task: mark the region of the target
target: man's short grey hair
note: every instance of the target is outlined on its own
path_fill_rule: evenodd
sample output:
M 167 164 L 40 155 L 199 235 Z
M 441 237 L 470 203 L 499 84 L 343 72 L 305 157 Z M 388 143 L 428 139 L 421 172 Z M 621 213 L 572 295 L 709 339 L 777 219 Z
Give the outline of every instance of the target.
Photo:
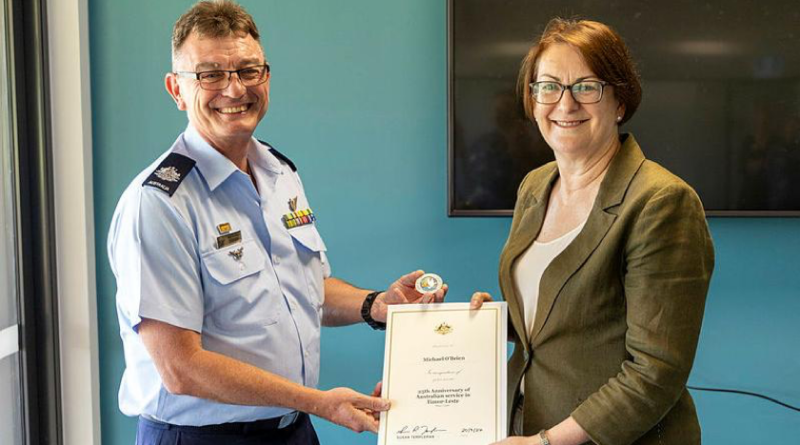
M 260 35 L 252 16 L 240 5 L 230 0 L 204 0 L 195 4 L 177 20 L 173 28 L 172 39 L 172 60 L 174 64 L 186 39 L 194 32 L 203 37 L 218 38 L 234 35 L 249 35 L 260 43 Z

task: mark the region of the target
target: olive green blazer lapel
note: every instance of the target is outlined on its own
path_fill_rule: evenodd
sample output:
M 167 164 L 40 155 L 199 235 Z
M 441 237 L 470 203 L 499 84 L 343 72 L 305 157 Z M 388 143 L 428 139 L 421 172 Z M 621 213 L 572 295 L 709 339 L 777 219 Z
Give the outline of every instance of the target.
M 524 204 L 520 208 L 519 222 L 513 225 L 504 254 L 503 262 L 507 262 L 508 266 L 500 268 L 501 276 L 501 281 L 508 284 L 505 296 L 508 304 L 509 316 L 513 327 L 527 350 L 529 349 L 528 334 L 525 324 L 524 313 L 524 308 L 516 289 L 513 278 L 513 265 L 521 254 L 529 247 L 540 231 L 547 207 L 548 200 L 553 184 L 558 176 L 558 171 L 554 162 L 543 167 L 551 169 L 550 173 L 545 171 L 545 180 L 533 186 L 533 190 L 527 192 L 525 196 L 519 196 L 518 199 L 524 200 Z
M 633 178 L 645 159 L 638 145 L 632 135 L 621 135 L 622 146 L 610 165 L 583 230 L 565 250 L 555 258 L 545 271 L 540 282 L 540 291 L 533 328 L 530 333 L 526 332 L 522 305 L 511 276 L 513 267 L 506 268 L 508 282 L 513 290 L 511 298 L 507 298 L 512 322 L 519 338 L 528 340 L 523 342 L 527 350 L 541 332 L 564 285 L 580 268 L 592 253 L 600 244 L 617 217 L 616 208 L 623 202 L 625 194 Z M 518 258 L 530 245 L 539 233 L 543 222 L 552 185 L 558 176 L 558 170 L 554 167 L 552 172 L 546 175 L 546 180 L 534 188 L 529 204 L 525 206 L 520 222 L 512 233 L 507 247 L 508 257 L 513 265 Z
M 605 237 L 617 217 L 617 207 L 623 202 L 625 194 L 633 178 L 645 159 L 641 150 L 632 135 L 626 134 L 621 136 L 622 146 L 612 161 L 600 187 L 593 207 L 582 230 L 569 246 L 555 258 L 545 271 L 540 282 L 540 290 L 535 319 L 529 342 L 533 343 L 542 330 L 564 285 L 580 268 Z

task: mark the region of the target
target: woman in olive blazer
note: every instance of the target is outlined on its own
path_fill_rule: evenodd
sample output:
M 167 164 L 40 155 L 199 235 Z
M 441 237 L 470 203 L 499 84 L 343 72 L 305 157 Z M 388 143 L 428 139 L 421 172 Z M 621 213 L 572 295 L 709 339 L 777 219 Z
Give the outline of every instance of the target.
M 520 381 L 525 375 L 524 431 L 534 432 L 551 427 L 571 415 L 597 444 L 683 444 L 700 442 L 700 432 L 692 399 L 685 386 L 694 358 L 714 256 L 702 206 L 692 189 L 660 166 L 645 159 L 633 136 L 628 134 L 608 170 L 584 228 L 574 241 L 552 262 L 542 277 L 536 317 L 530 334 L 525 330 L 521 300 L 510 277 L 515 260 L 535 239 L 542 224 L 550 190 L 558 172 L 554 162 L 530 173 L 522 183 L 508 240 L 500 259 L 500 286 L 508 303 L 515 349 L 508 367 L 509 399 L 514 402 L 518 398 Z
M 637 75 L 623 42 L 613 30 L 597 22 L 554 20 L 525 60 L 520 77 L 527 112 L 554 151 L 557 160 L 529 173 L 520 186 L 509 237 L 500 259 L 500 287 L 509 307 L 510 335 L 516 346 L 508 367 L 510 422 L 520 424 L 523 435 L 538 437 L 505 439 L 504 444 L 576 444 L 591 441 L 601 445 L 644 444 L 700 444 L 700 429 L 692 399 L 685 386 L 694 360 L 714 258 L 713 248 L 700 199 L 686 183 L 646 157 L 632 135 L 618 133 L 617 128 L 631 117 L 641 98 Z M 535 316 L 525 325 L 526 295 L 519 295 L 519 260 L 535 240 L 562 238 L 573 226 L 576 236 L 545 268 L 539 282 Z

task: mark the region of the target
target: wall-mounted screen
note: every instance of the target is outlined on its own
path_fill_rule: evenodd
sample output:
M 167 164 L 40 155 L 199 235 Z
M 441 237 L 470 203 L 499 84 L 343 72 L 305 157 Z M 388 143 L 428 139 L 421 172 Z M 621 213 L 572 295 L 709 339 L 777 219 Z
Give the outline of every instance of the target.
M 633 133 L 646 155 L 684 179 L 697 190 L 709 215 L 800 215 L 800 9 L 796 2 L 783 0 L 727 0 L 691 1 L 619 0 L 601 2 L 586 0 L 449 0 L 449 90 L 449 215 L 510 215 L 518 186 L 525 173 L 554 158 L 535 126 L 525 118 L 515 87 L 521 60 L 549 20 L 556 16 L 585 18 L 606 23 L 617 30 L 629 46 L 642 77 L 643 101 L 637 113 L 620 130 Z

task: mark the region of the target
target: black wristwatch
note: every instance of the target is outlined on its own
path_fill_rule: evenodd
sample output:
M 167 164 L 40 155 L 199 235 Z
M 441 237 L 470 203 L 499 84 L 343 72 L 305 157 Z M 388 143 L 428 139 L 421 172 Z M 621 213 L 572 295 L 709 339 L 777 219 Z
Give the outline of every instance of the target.
M 367 295 L 362 305 L 361 310 L 361 315 L 365 322 L 371 327 L 375 330 L 386 330 L 386 323 L 376 321 L 372 318 L 371 314 L 371 310 L 375 300 L 382 291 L 374 291 Z

